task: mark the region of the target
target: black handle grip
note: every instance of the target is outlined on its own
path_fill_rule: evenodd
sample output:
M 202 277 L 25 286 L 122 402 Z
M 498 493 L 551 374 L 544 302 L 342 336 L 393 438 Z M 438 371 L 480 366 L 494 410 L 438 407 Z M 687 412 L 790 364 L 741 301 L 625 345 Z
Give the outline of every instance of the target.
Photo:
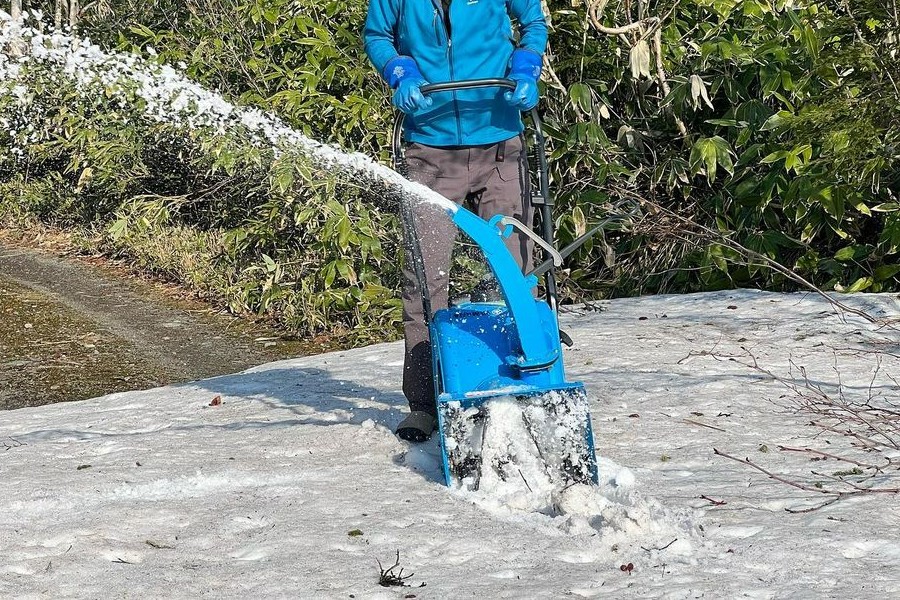
M 489 78 L 487 79 L 480 79 L 466 80 L 429 84 L 423 86 L 419 89 L 423 94 L 481 88 L 492 87 L 506 88 L 512 90 L 516 89 L 516 82 L 510 79 L 504 78 Z

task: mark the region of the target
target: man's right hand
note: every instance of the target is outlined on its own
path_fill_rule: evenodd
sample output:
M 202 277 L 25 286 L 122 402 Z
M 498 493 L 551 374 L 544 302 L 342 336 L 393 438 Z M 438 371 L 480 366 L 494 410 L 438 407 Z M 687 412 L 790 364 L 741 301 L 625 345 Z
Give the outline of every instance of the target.
M 411 57 L 401 55 L 395 57 L 386 64 L 383 70 L 382 75 L 391 87 L 395 90 L 391 103 L 398 109 L 406 114 L 411 114 L 418 110 L 432 105 L 433 100 L 422 93 L 420 88 L 428 83 L 421 74 L 415 61 Z
M 423 108 L 430 107 L 433 102 L 432 98 L 424 95 L 420 88 L 428 83 L 423 79 L 407 79 L 401 81 L 393 95 L 392 104 L 399 110 L 406 114 L 411 114 Z

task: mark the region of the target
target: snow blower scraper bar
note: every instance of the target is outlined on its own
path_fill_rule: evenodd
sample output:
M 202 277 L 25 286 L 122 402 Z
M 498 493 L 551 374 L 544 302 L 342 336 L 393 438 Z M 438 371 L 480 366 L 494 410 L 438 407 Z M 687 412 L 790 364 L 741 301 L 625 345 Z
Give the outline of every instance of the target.
M 401 211 L 407 246 L 420 291 L 431 344 L 443 469 L 446 483 L 476 489 L 483 476 L 509 478 L 519 462 L 538 461 L 553 486 L 564 486 L 572 482 L 597 483 L 598 477 L 587 397 L 582 383 L 565 381 L 557 313 L 557 295 L 554 268 L 561 266 L 562 260 L 591 236 L 587 234 L 560 252 L 554 248 L 545 144 L 537 111 L 532 109 L 533 147 L 536 160 L 538 194 L 531 194 L 533 203 L 541 211 L 541 236 L 516 219 L 498 214 L 487 222 L 463 207 L 446 211 L 454 224 L 478 245 L 497 282 L 503 302 L 465 302 L 432 312 L 418 235 L 414 225 L 414 211 L 408 199 L 401 200 Z M 504 242 L 515 229 L 532 238 L 546 257 L 531 274 L 523 274 Z M 516 88 L 513 80 L 487 79 L 434 84 L 421 87 L 423 94 L 486 87 Z M 484 454 L 488 438 L 494 448 L 498 431 L 511 432 L 510 419 L 520 420 L 525 439 L 501 439 L 505 452 Z M 398 114 L 393 135 L 394 168 L 405 174 L 402 147 L 402 114 Z M 545 299 L 535 299 L 532 293 L 540 275 L 544 275 Z

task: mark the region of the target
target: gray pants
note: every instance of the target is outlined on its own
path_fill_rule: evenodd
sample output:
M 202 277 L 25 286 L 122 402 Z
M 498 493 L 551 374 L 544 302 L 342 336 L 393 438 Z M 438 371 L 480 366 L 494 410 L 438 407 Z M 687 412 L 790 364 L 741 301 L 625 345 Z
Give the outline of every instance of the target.
M 484 219 L 500 214 L 513 217 L 530 226 L 532 221 L 529 187 L 526 183 L 525 155 L 521 137 L 515 137 L 498 144 L 484 146 L 441 148 L 412 143 L 408 145 L 405 155 L 410 179 L 426 186 L 459 204 L 465 204 Z M 411 260 L 405 260 L 403 270 L 404 282 L 402 298 L 406 348 L 403 378 L 403 390 L 412 411 L 436 412 L 435 395 L 429 334 L 425 324 L 421 297 Z M 448 216 L 433 204 L 421 203 L 415 208 L 416 229 L 419 237 L 432 311 L 447 307 L 452 252 L 457 229 Z M 531 268 L 533 243 L 529 238 L 516 232 L 505 241 L 516 262 L 526 271 Z

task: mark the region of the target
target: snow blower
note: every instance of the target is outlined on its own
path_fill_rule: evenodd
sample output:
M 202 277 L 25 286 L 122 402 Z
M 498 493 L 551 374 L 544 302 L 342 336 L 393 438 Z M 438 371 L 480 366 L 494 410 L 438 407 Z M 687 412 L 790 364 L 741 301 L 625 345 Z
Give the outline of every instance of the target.
M 486 221 L 463 207 L 448 211 L 449 217 L 480 249 L 495 278 L 503 301 L 467 301 L 432 312 L 426 286 L 419 239 L 415 228 L 413 208 L 408 201 L 401 202 L 401 213 L 430 335 L 443 471 L 447 486 L 460 485 L 476 490 L 486 474 L 502 479 L 523 476 L 519 465 L 526 461 L 539 464 L 553 485 L 562 487 L 571 483 L 597 483 L 598 476 L 587 396 L 582 383 L 566 381 L 560 341 L 571 345 L 571 340 L 559 328 L 557 314 L 557 287 L 554 269 L 561 266 L 562 260 L 604 226 L 600 224 L 561 250 L 554 248 L 551 211 L 553 203 L 549 188 L 545 143 L 537 110 L 530 113 L 533 137 L 529 162 L 536 166 L 531 203 L 540 211 L 541 235 L 517 220 L 500 214 Z M 515 230 L 532 238 L 543 253 L 543 261 L 528 273 L 523 273 L 503 241 Z M 423 85 L 423 94 L 486 87 L 515 88 L 515 82 L 505 79 L 484 79 Z M 515 426 L 525 439 L 506 440 L 504 452 L 485 452 L 485 441 L 494 427 L 510 425 L 509 419 L 520 420 Z M 401 142 L 403 115 L 398 113 L 393 132 L 394 169 L 406 175 Z M 532 291 L 543 275 L 545 298 L 536 298 Z

